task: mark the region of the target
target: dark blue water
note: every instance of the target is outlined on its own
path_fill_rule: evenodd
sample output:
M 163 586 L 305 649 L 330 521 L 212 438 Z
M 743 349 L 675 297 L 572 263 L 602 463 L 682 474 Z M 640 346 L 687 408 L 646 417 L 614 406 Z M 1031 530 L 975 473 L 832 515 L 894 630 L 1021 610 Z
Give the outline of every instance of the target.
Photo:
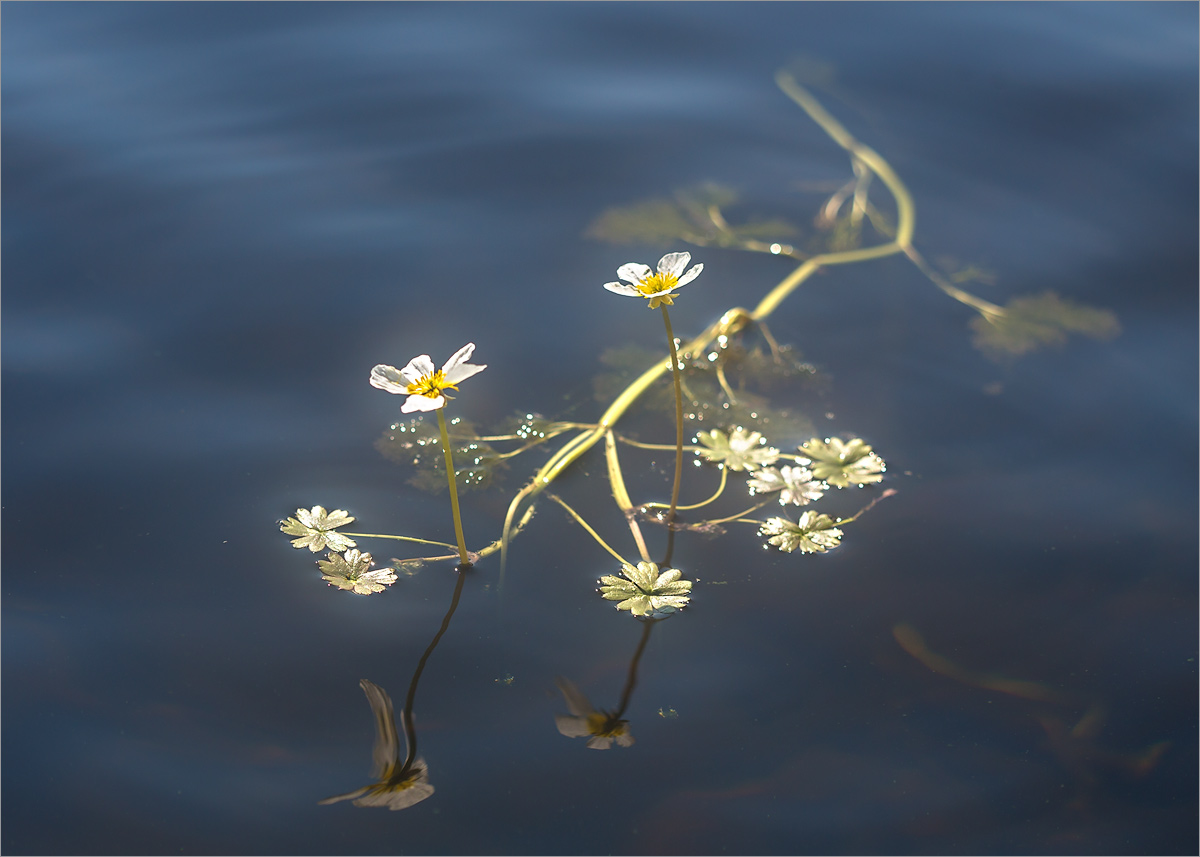
M 6 853 L 1195 853 L 1197 846 L 1197 4 L 3 4 L 3 848 Z M 616 564 L 549 502 L 515 543 L 501 598 L 497 557 L 481 562 L 421 679 L 414 712 L 435 795 L 402 813 L 315 802 L 367 783 L 373 722 L 357 680 L 370 677 L 400 702 L 455 589 L 449 566 L 431 566 L 368 599 L 324 587 L 308 552 L 293 551 L 275 523 L 303 505 L 350 509 L 359 530 L 453 538 L 444 495 L 430 499 L 373 448 L 400 402 L 367 386 L 369 367 L 475 343 L 488 371 L 465 384 L 454 410 L 488 428 L 518 411 L 595 421 L 592 381 L 605 348 L 630 343 L 660 348 L 660 316 L 600 289 L 627 260 L 655 261 L 661 247 L 605 245 L 583 234 L 602 210 L 713 180 L 740 190 L 746 215 L 786 217 L 807 229 L 823 195 L 801 188 L 851 177 L 846 156 L 773 85 L 774 71 L 800 55 L 830 71 L 817 97 L 903 176 L 917 203 L 917 247 L 993 271 L 994 282 L 970 287 L 993 303 L 1045 291 L 1115 312 L 1123 332 L 1109 342 L 1081 338 L 998 365 L 972 347 L 968 308 L 945 297 L 903 257 L 827 269 L 771 316 L 772 333 L 798 347 L 826 378 L 799 402 L 825 434 L 866 437 L 887 460 L 893 496 L 847 530 L 844 545 L 822 557 L 766 552 L 749 526 L 712 541 L 681 534 L 673 562 L 698 581 L 690 609 L 653 629 L 627 711 L 636 745 L 595 753 L 555 730 L 563 675 L 603 708 L 616 706 L 642 627 L 595 596 L 595 579 Z M 786 258 L 682 245 L 706 268 L 672 310 L 676 332 L 692 336 L 731 305 L 752 305 L 792 269 Z M 631 552 L 596 450 L 556 487 L 600 529 Z M 507 501 L 543 458 L 518 457 L 501 487 L 463 498 L 470 541 L 498 538 Z M 963 674 L 936 673 L 900 646 L 892 629 L 905 623 Z M 642 493 L 669 484 L 670 453 L 635 460 Z M 1036 684 L 1040 701 L 966 679 L 979 674 Z M 636 422 L 643 439 L 671 442 L 670 421 Z M 378 559 L 411 554 L 364 539 Z

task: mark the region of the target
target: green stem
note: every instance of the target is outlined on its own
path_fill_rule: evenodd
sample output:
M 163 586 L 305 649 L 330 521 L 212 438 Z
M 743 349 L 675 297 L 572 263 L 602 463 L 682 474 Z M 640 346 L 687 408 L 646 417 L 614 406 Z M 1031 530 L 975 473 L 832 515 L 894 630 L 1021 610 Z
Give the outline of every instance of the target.
M 558 496 L 552 493 L 548 493 L 547 496 L 560 505 L 570 514 L 575 521 L 589 533 L 602 548 L 624 565 L 633 565 L 607 544 L 604 540 L 577 512 Z
M 897 221 L 894 239 L 883 244 L 847 251 L 825 253 L 809 258 L 769 292 L 752 311 L 734 307 L 685 347 L 694 354 L 720 335 L 738 332 L 749 322 L 762 322 L 797 288 L 824 267 L 861 262 L 906 252 L 911 245 L 915 227 L 915 206 L 906 187 L 885 159 L 855 139 L 789 74 L 781 72 L 775 77 L 779 87 L 824 130 L 831 139 L 878 176 L 892 194 L 897 210 Z M 666 366 L 659 360 L 634 381 L 612 402 L 595 427 L 584 431 L 561 447 L 510 502 L 501 536 L 501 581 L 504 574 L 508 548 L 519 509 L 553 482 L 559 474 L 590 449 L 661 376 Z M 703 246 L 709 242 L 687 238 Z
M 632 503 L 627 491 L 620 466 L 613 432 L 609 429 L 605 434 L 606 456 L 608 471 L 614 499 L 626 518 L 642 559 L 647 562 L 651 561 Z
M 742 516 L 752 513 L 762 508 L 773 501 L 769 499 L 763 501 L 748 509 L 731 516 L 723 518 L 703 521 L 701 524 L 718 524 L 742 520 Z
M 348 536 L 358 538 L 373 538 L 390 539 L 425 544 L 454 549 L 454 545 L 448 543 L 398 535 L 353 533 L 346 532 L 341 534 Z
M 716 501 L 721 495 L 725 489 L 727 483 L 728 473 L 728 468 L 722 468 L 719 486 L 715 493 L 708 499 L 692 505 L 677 506 L 677 509 L 688 510 L 693 510 L 710 504 Z M 659 508 L 664 507 L 664 504 L 653 502 L 644 504 L 643 508 Z
M 661 306 L 670 352 L 670 356 L 674 385 L 676 412 L 676 424 L 675 471 L 671 499 L 667 517 L 668 525 L 674 521 L 680 489 L 683 460 L 683 416 L 681 382 L 676 346 L 667 306 L 664 302 Z
M 457 545 L 462 566 L 470 565 L 469 557 L 465 544 L 455 479 L 456 474 L 452 459 L 451 448 L 443 412 L 444 408 L 438 408 L 437 413 L 441 440 L 444 452 Z

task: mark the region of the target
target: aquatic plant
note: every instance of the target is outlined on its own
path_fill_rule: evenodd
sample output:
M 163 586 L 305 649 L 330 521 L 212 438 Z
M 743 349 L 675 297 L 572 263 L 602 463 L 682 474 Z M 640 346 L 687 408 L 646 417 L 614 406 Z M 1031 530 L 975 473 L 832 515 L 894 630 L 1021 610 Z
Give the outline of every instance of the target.
M 621 570 L 622 576 L 606 575 L 600 578 L 600 592 L 606 600 L 617 601 L 616 610 L 628 610 L 634 617 L 664 618 L 689 604 L 693 581 L 682 579 L 682 572 L 677 569 L 667 569 L 661 572 L 655 563 L 642 561 L 636 565 L 624 564 Z
M 754 526 L 767 547 L 783 553 L 822 554 L 838 548 L 850 526 L 895 489 L 887 489 L 847 518 L 827 511 L 844 489 L 866 489 L 884 482 L 887 464 L 862 437 L 816 437 L 811 420 L 795 408 L 774 406 L 771 399 L 802 400 L 797 390 L 818 377 L 796 348 L 777 342 L 766 321 L 800 286 L 821 270 L 903 255 L 942 292 L 974 311 L 975 344 L 990 354 L 1016 355 L 1063 340 L 1069 331 L 1103 339 L 1119 329 L 1112 314 L 1049 296 L 1016 299 L 1003 308 L 961 288 L 981 276 L 975 268 L 943 272 L 928 264 L 914 245 L 915 206 L 904 183 L 885 159 L 855 138 L 786 71 L 777 74 L 777 85 L 848 155 L 851 176 L 820 205 L 811 235 L 781 219 L 735 222 L 735 192 L 711 185 L 605 211 L 588 233 L 608 241 L 690 245 L 767 254 L 800 263 L 750 308 L 731 306 L 692 338 L 676 338 L 668 309 L 705 268 L 684 251 L 667 252 L 654 268 L 630 261 L 617 267 L 618 281 L 602 284 L 609 292 L 646 300 L 648 309 L 661 309 L 668 347 L 611 349 L 601 360 L 612 370 L 596 380 L 605 408 L 591 421 L 554 420 L 526 411 L 488 435 L 460 416 L 446 421 L 447 392 L 487 367 L 468 363 L 476 345 L 468 342 L 438 370 L 428 354 L 415 357 L 402 369 L 380 363 L 370 373 L 371 386 L 405 397 L 401 414 L 436 413 L 437 432 L 419 417 L 390 425 L 377 445 L 387 457 L 415 468 L 418 488 L 448 487 L 456 543 L 396 534 L 338 532 L 355 518 L 317 505 L 280 524 L 296 549 L 331 550 L 318 564 L 324 581 L 355 594 L 381 593 L 397 576 L 431 563 L 456 560 L 458 577 L 450 609 L 415 671 L 402 717 L 409 751 L 401 762 L 389 698 L 378 686 L 362 681 L 378 726 L 376 783 L 329 800 L 403 808 L 431 794 L 425 763 L 416 758 L 411 716 L 415 687 L 430 654 L 448 627 L 469 569 L 485 557 L 500 553 L 496 588 L 501 591 L 514 538 L 527 530 L 542 495 L 562 509 L 600 549 L 621 563 L 621 574 L 600 577 L 599 595 L 640 621 L 642 632 L 617 709 L 598 710 L 565 678 L 557 682 L 571 714 L 556 716 L 557 730 L 571 737 L 587 737 L 588 748 L 633 745 L 624 715 L 636 683 L 637 667 L 653 627 L 691 602 L 694 583 L 671 563 L 677 535 L 717 538 L 733 525 Z M 600 528 L 549 488 L 602 440 L 609 491 L 639 559 L 627 560 Z M 519 458 L 549 448 L 549 453 L 508 501 L 503 525 L 493 541 L 473 551 L 464 537 L 457 489 L 495 486 L 495 475 Z M 633 501 L 625 481 L 621 447 L 635 454 L 670 450 L 676 462 L 668 501 Z M 674 411 L 675 443 L 648 442 L 616 429 L 634 408 Z M 392 568 L 370 571 L 371 556 L 356 549 L 355 539 L 389 539 L 437 548 L 437 554 L 394 559 Z M 681 503 L 684 450 L 695 453 L 688 489 L 698 496 Z M 652 559 L 648 529 L 666 532 L 660 560 Z M 740 490 L 729 491 L 729 472 L 741 474 L 753 505 Z M 891 202 L 881 206 L 871 196 L 881 184 Z M 767 505 L 782 506 L 783 514 L 755 517 Z M 693 443 L 684 445 L 687 424 L 693 424 Z M 793 520 L 788 508 L 807 507 Z
M 356 520 L 343 510 L 335 510 L 331 513 L 327 513 L 323 506 L 317 505 L 310 510 L 298 509 L 295 518 L 287 518 L 281 525 L 281 532 L 301 537 L 292 540 L 292 545 L 298 549 L 307 547 L 311 552 L 318 552 L 327 547 L 335 551 L 345 550 L 356 545 L 355 541 L 334 530 Z
M 440 370 L 436 369 L 429 355 L 420 355 L 412 360 L 401 370 L 386 364 L 377 365 L 371 370 L 370 384 L 389 393 L 408 395 L 400 410 L 404 413 L 419 411 L 436 411 L 441 442 L 445 457 L 455 531 L 461 564 L 469 566 L 470 560 L 463 534 L 451 448 L 443 410 L 447 401 L 446 390 L 457 389 L 457 383 L 482 372 L 487 366 L 467 363 L 475 348 L 474 343 L 468 343 L 453 354 Z

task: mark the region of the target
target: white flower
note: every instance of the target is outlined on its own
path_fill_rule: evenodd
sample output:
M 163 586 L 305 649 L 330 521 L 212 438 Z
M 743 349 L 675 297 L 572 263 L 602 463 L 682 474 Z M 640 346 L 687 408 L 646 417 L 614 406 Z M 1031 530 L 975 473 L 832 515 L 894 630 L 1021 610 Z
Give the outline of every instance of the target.
M 335 510 L 329 513 L 323 507 L 318 505 L 309 510 L 297 509 L 296 518 L 289 518 L 281 524 L 281 531 L 289 535 L 301 536 L 291 541 L 297 549 L 307 547 L 313 552 L 318 552 L 327 547 L 335 551 L 342 551 L 355 546 L 357 542 L 332 530 L 355 521 L 345 510 Z
M 805 505 L 823 496 L 825 486 L 820 482 L 814 481 L 812 472 L 804 467 L 783 466 L 782 468 L 771 467 L 754 471 L 748 483 L 751 494 L 766 494 L 778 491 L 780 494 L 779 501 L 781 505 Z
M 559 732 L 568 737 L 588 737 L 587 747 L 591 749 L 610 749 L 614 741 L 622 747 L 634 745 L 634 739 L 629 730 L 627 721 L 618 718 L 613 714 L 595 709 L 581 691 L 570 681 L 561 677 L 554 680 L 563 694 L 571 715 L 555 715 L 555 721 Z
M 316 561 L 324 579 L 331 586 L 365 595 L 383 591 L 386 586 L 397 581 L 397 576 L 391 568 L 370 570 L 373 560 L 370 553 L 361 553 L 356 549 L 350 549 L 343 554 L 331 553 L 328 559 Z
M 639 562 L 636 567 L 625 563 L 622 567 L 623 577 L 607 574 L 600 579 L 602 597 L 609 600 L 621 602 L 616 605 L 617 610 L 629 610 L 634 617 L 662 618 L 675 612 L 688 604 L 693 583 L 687 580 L 681 580 L 682 572 L 676 569 L 667 569 L 660 574 L 658 566 L 651 562 Z
M 401 409 L 404 414 L 419 411 L 434 411 L 444 407 L 446 399 L 442 392 L 447 389 L 456 389 L 458 383 L 484 370 L 487 365 L 474 365 L 466 362 L 471 356 L 475 347 L 474 343 L 468 343 L 451 357 L 440 370 L 436 370 L 429 355 L 421 355 L 413 359 L 401 370 L 386 364 L 377 365 L 372 369 L 370 380 L 372 386 L 394 394 L 407 394 L 408 396 Z
M 660 304 L 673 305 L 672 293 L 696 278 L 703 270 L 703 264 L 698 264 L 683 273 L 691 257 L 689 252 L 677 252 L 664 255 L 659 262 L 655 273 L 648 266 L 638 263 L 627 263 L 618 269 L 618 277 L 626 282 L 612 282 L 604 284 L 604 288 L 618 294 L 649 299 L 649 309 L 657 308 Z
M 843 532 L 835 527 L 835 523 L 829 516 L 810 510 L 803 513 L 796 524 L 785 518 L 771 518 L 764 522 L 759 531 L 760 535 L 769 536 L 768 542 L 783 551 L 789 553 L 798 549 L 804 553 L 824 552 L 839 545 Z
M 737 427 L 727 436 L 718 429 L 697 433 L 696 440 L 707 449 L 696 450 L 697 455 L 735 471 L 742 471 L 773 464 L 779 456 L 780 450 L 765 445 L 765 440 L 759 432 L 747 432 L 743 427 Z

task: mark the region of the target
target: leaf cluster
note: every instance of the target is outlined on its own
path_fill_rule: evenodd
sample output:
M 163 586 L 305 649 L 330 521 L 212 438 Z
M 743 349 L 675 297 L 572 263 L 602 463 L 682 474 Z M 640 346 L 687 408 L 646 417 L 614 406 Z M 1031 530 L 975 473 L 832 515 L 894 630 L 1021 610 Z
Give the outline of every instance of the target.
M 973 344 L 991 358 L 998 359 L 1026 354 L 1044 346 L 1060 346 L 1072 332 L 1100 340 L 1112 339 L 1121 331 L 1114 312 L 1067 300 L 1050 291 L 1036 296 L 1015 298 L 1005 307 L 1003 313 L 988 317 L 981 316 L 972 319 L 970 325 L 974 332 Z
M 699 187 L 677 191 L 671 198 L 652 198 L 625 206 L 606 209 L 586 230 L 588 237 L 616 244 L 637 244 L 655 246 L 666 246 L 680 240 L 702 246 L 739 247 L 746 241 L 776 240 L 790 238 L 798 233 L 798 229 L 788 222 L 778 219 L 753 220 L 738 224 L 727 223 L 720 211 L 737 202 L 737 193 L 728 187 L 709 183 Z
M 437 424 L 419 417 L 393 424 L 375 442 L 376 449 L 387 458 L 398 463 L 412 466 L 417 469 L 409 484 L 434 494 L 447 490 L 444 455 Z M 455 465 L 457 482 L 461 489 L 478 490 L 488 488 L 508 465 L 489 443 L 482 439 L 472 422 L 456 418 L 448 421 L 447 429 Z
M 742 335 L 720 339 L 700 354 L 680 354 L 684 418 L 688 424 L 729 428 L 736 426 L 754 427 L 784 440 L 811 436 L 814 422 L 804 414 L 792 408 L 773 406 L 766 392 L 792 394 L 818 385 L 823 382 L 813 365 L 804 361 L 798 351 L 786 344 L 772 351 L 759 343 L 747 347 Z M 599 360 L 612 370 L 595 376 L 593 383 L 596 399 L 603 402 L 612 400 L 635 378 L 663 356 L 661 352 L 633 345 L 607 349 Z M 641 401 L 648 410 L 674 415 L 674 396 L 670 378 L 646 392 Z

